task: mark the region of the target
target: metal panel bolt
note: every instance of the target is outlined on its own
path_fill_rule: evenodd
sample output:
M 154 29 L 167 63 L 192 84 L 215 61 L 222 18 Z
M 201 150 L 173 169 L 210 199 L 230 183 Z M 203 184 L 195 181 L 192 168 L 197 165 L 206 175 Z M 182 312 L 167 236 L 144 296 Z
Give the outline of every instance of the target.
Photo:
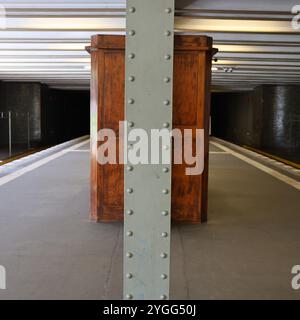
M 134 276 L 130 273 L 127 273 L 126 276 L 128 279 L 132 279 L 133 277 Z
M 168 145 L 164 145 L 166 146 L 163 146 L 164 151 L 165 150 L 169 150 L 169 146 Z
M 167 232 L 163 232 L 161 236 L 164 238 L 167 238 L 168 237 L 168 233 Z
M 134 53 L 130 53 L 128 56 L 129 59 L 134 59 L 135 58 L 135 54 Z
M 126 192 L 127 190 L 127 194 L 128 192 L 129 194 L 133 193 L 133 189 L 131 188 L 127 188 Z
M 134 82 L 135 81 L 135 77 L 133 76 L 129 76 L 128 80 L 131 82 Z
M 168 255 L 165 253 L 161 253 L 160 257 L 161 255 L 161 258 L 166 259 Z
M 165 12 L 169 14 L 173 11 L 172 10 L 171 8 L 166 8 Z
M 133 297 L 131 294 L 127 294 L 126 297 L 126 299 L 130 300 L 134 298 Z
M 129 237 L 132 237 L 133 236 L 133 232 L 131 231 L 129 231 L 125 234 Z
M 167 195 L 169 192 L 169 190 L 167 189 L 163 189 L 162 192 L 163 194 Z
M 165 123 L 163 123 L 163 127 L 166 128 L 167 128 L 171 125 L 167 122 Z
M 136 34 L 135 30 L 130 30 L 129 33 L 130 36 L 134 36 Z
M 133 213 L 133 210 L 130 209 L 126 211 L 126 214 L 129 215 L 133 215 L 134 211 Z
M 133 166 L 128 166 L 127 169 L 128 172 L 134 171 L 132 170 L 134 169 Z
M 164 173 L 168 173 L 169 172 L 169 168 L 165 167 L 164 166 L 163 171 Z
M 134 122 L 128 122 L 128 126 L 130 127 L 134 127 Z
M 130 252 L 127 252 L 126 257 L 128 258 L 132 258 L 133 256 L 134 255 Z
M 166 56 L 165 54 L 165 59 L 168 60 L 172 59 L 171 58 L 171 55 L 167 54 Z
M 130 13 L 134 13 L 136 11 L 135 7 L 130 7 L 129 10 Z
M 165 83 L 169 83 L 171 79 L 169 77 L 165 77 L 164 80 Z
M 167 298 L 167 296 L 165 295 L 161 295 L 160 298 L 160 300 L 166 300 Z
M 161 277 L 161 279 L 165 280 L 166 279 L 169 277 L 165 274 L 162 274 Z
M 167 36 L 171 36 L 172 32 L 171 34 L 171 30 L 170 32 L 169 30 L 165 32 L 166 37 Z
M 165 106 L 167 106 L 171 103 L 170 102 L 169 100 L 165 100 L 164 103 Z
M 163 210 L 165 211 L 162 211 L 162 215 L 164 216 L 168 216 L 169 212 L 167 210 Z
M 128 104 L 134 104 L 135 100 L 134 102 L 134 99 L 130 98 L 132 99 L 128 99 Z

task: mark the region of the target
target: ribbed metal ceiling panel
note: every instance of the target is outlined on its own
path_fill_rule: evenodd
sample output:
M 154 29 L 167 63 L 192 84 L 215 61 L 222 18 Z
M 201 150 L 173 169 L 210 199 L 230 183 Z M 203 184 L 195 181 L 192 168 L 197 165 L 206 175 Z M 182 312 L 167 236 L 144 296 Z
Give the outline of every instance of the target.
M 0 80 L 40 81 L 58 88 L 89 88 L 90 68 L 89 55 L 84 49 L 89 43 L 91 34 L 123 34 L 125 29 L 125 1 L 113 1 L 93 0 L 85 1 L 67 0 L 63 1 L 33 0 L 29 1 L 19 0 L 2 0 L 0 31 Z M 213 67 L 213 85 L 216 90 L 248 90 L 262 83 L 274 84 L 279 83 L 300 84 L 300 30 L 293 29 L 291 22 L 295 15 L 292 11 L 294 0 L 268 0 L 264 1 L 256 0 L 182 0 L 176 2 L 177 8 L 175 26 L 177 33 L 190 33 L 205 34 L 214 37 L 214 46 L 219 49 L 218 58 Z

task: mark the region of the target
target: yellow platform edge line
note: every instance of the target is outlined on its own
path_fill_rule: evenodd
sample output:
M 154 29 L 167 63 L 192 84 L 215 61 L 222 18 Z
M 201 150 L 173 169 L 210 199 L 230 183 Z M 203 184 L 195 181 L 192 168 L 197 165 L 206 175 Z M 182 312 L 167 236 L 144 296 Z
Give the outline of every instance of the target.
M 267 157 L 278 161 L 283 163 L 300 170 L 300 164 L 298 164 L 288 160 L 282 158 L 268 153 L 257 149 L 252 147 L 247 146 L 243 146 L 244 148 L 257 153 L 263 155 Z

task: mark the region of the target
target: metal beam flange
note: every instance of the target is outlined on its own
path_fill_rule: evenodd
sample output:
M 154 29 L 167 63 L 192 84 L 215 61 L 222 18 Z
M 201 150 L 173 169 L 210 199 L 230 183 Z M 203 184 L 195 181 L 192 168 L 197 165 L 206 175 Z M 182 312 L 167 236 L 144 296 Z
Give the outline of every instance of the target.
M 124 298 L 140 300 L 149 299 L 169 299 L 170 242 L 171 181 L 171 160 L 164 163 L 161 156 L 157 164 L 132 163 L 128 157 L 129 162 L 125 167 L 125 212 L 124 235 Z M 174 49 L 174 0 L 127 0 L 126 71 L 126 93 L 125 104 L 128 136 L 132 130 L 139 128 L 146 131 L 150 140 L 152 129 L 172 130 L 173 55 Z M 171 156 L 171 138 L 163 146 L 164 150 L 168 150 Z M 135 143 L 127 138 L 125 145 L 127 156 L 129 147 Z M 151 143 L 149 139 L 148 147 L 150 152 Z M 150 162 L 151 154 L 148 159 Z

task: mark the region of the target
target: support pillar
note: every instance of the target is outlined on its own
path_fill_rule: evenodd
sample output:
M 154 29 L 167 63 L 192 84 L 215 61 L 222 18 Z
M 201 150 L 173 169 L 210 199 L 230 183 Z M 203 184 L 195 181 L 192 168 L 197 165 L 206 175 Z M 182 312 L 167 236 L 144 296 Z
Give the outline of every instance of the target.
M 125 154 L 127 154 L 128 163 L 125 167 L 124 177 L 125 181 L 124 204 L 125 209 L 124 228 L 124 298 L 141 300 L 148 299 L 169 299 L 170 238 L 171 186 L 171 138 L 163 147 L 169 151 L 169 162 L 156 164 L 136 164 L 130 162 L 130 149 L 133 142 L 130 138 L 130 131 L 137 127 L 145 130 L 150 138 L 152 129 L 172 130 L 172 96 L 174 37 L 173 33 L 174 25 L 174 0 L 127 0 L 126 66 L 125 95 L 125 118 L 128 123 L 128 139 L 125 143 Z

